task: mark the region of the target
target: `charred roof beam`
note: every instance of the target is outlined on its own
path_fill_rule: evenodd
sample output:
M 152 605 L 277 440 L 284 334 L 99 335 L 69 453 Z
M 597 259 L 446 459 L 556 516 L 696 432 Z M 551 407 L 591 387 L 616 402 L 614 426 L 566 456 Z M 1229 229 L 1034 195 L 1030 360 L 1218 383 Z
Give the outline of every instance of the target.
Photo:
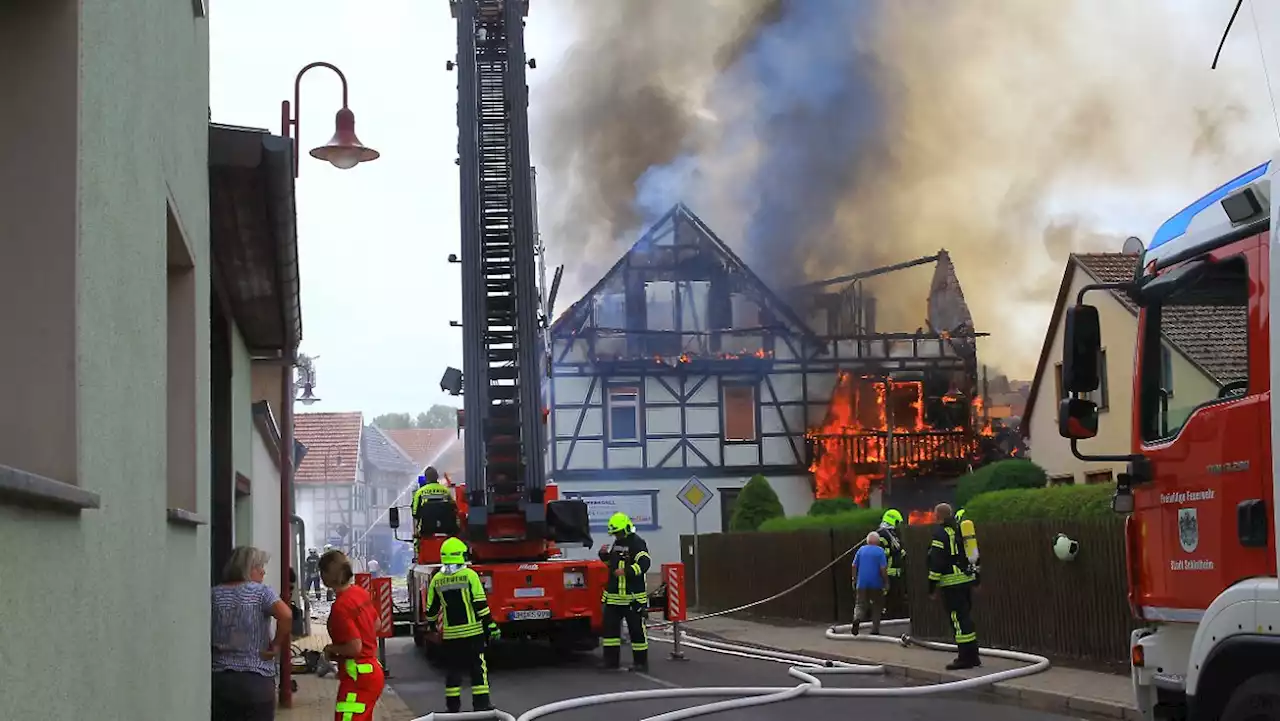
M 941 258 L 940 254 L 936 254 L 868 270 L 804 284 L 795 287 L 795 290 L 811 290 L 827 286 L 848 283 L 873 277 L 909 268 L 936 262 Z

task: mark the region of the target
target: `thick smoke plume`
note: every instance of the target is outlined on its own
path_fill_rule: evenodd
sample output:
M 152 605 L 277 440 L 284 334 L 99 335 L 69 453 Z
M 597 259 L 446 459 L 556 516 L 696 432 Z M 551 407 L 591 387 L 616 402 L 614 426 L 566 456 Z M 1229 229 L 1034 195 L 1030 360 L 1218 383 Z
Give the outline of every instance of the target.
M 1030 377 L 1067 252 L 1117 251 L 1127 234 L 1148 238 L 1160 221 L 1214 186 L 1265 158 L 1277 139 L 1251 18 L 1242 12 L 1218 71 L 1208 71 L 1209 60 L 1230 8 L 1211 0 L 1153 4 L 1140 0 L 1081 0 L 1060 3 L 922 0 L 578 0 L 557 6 L 578 25 L 575 45 L 535 97 L 535 152 L 551 192 L 543 194 L 544 229 L 552 252 L 571 263 L 565 298 L 593 281 L 625 250 L 645 223 L 677 201 L 687 202 L 770 282 L 782 286 L 930 254 L 943 246 L 950 251 L 979 328 L 995 333 L 982 347 L 983 358 L 1017 377 Z M 922 324 L 928 271 L 895 273 L 878 283 L 882 325 L 910 330 Z

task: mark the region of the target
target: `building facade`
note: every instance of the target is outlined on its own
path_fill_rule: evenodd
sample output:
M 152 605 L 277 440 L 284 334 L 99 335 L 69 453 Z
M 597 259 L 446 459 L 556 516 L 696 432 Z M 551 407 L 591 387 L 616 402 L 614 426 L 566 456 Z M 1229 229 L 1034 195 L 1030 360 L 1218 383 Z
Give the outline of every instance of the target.
M 935 333 L 875 333 L 847 321 L 832 335 L 818 335 L 687 208 L 678 205 L 652 228 L 584 297 L 573 304 L 550 328 L 549 350 L 547 467 L 563 496 L 584 498 L 589 506 L 593 530 L 601 531 L 612 512 L 625 511 L 648 540 L 658 563 L 680 559 L 679 536 L 693 531 L 693 516 L 680 501 L 679 491 L 695 476 L 718 496 L 698 516 L 699 533 L 724 531 L 740 488 L 756 473 L 766 476 L 788 515 L 804 514 L 817 495 L 868 495 L 881 492 L 884 479 L 909 474 L 912 461 L 926 462 L 937 455 L 941 436 L 924 424 L 926 375 L 970 370 L 957 340 Z M 866 417 L 839 418 L 845 409 Z M 942 379 L 937 395 L 946 394 L 949 382 Z
M 1 569 L 10 593 L 0 613 L 5 639 L 0 687 L 21 690 L 6 701 L 6 716 L 17 718 L 189 718 L 209 708 L 209 585 L 234 544 L 279 538 L 279 518 L 246 499 L 280 498 L 278 467 L 254 463 L 254 401 L 280 408 L 288 355 L 301 335 L 296 285 L 282 285 L 295 246 L 291 152 L 284 140 L 263 132 L 210 125 L 208 102 L 208 29 L 203 4 L 131 0 L 109 3 L 18 1 L 0 4 L 0 68 L 10 112 L 0 116 L 7 151 L 0 157 L 0 334 L 0 537 L 12 562 Z M 82 665 L 73 684 L 50 681 L 65 676 L 67 647 L 107 662 Z M 121 655 L 150 657 L 163 648 L 163 663 L 119 663 Z

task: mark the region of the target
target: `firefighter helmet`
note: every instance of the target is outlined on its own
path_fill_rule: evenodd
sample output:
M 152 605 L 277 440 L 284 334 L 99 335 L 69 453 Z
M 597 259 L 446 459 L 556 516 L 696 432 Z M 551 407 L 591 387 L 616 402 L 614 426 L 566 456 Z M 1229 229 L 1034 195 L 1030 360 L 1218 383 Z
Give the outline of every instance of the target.
M 882 523 L 896 528 L 898 526 L 902 523 L 904 519 L 901 513 L 895 509 L 887 509 L 882 517 Z
M 954 520 L 958 522 L 964 520 L 965 516 L 965 509 L 961 508 L 955 512 L 954 516 Z
M 465 556 L 467 549 L 466 544 L 459 539 L 451 537 L 443 542 L 440 551 L 442 564 L 460 565 L 465 563 Z
M 632 528 L 631 520 L 626 514 L 619 512 L 612 515 L 609 520 L 607 526 L 608 533 L 612 535 L 621 534 L 629 532 Z

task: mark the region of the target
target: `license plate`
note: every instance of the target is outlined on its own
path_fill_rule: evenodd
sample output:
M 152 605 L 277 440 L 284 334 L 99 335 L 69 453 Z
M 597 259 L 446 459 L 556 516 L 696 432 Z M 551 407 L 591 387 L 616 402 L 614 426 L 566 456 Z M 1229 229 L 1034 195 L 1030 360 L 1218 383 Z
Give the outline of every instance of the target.
M 552 615 L 551 609 L 537 609 L 535 610 L 524 610 L 512 611 L 508 613 L 509 620 L 515 621 L 526 620 L 531 620 L 550 619 Z
M 529 587 L 527 588 L 516 588 L 513 595 L 517 598 L 544 597 L 544 589 L 540 587 Z

